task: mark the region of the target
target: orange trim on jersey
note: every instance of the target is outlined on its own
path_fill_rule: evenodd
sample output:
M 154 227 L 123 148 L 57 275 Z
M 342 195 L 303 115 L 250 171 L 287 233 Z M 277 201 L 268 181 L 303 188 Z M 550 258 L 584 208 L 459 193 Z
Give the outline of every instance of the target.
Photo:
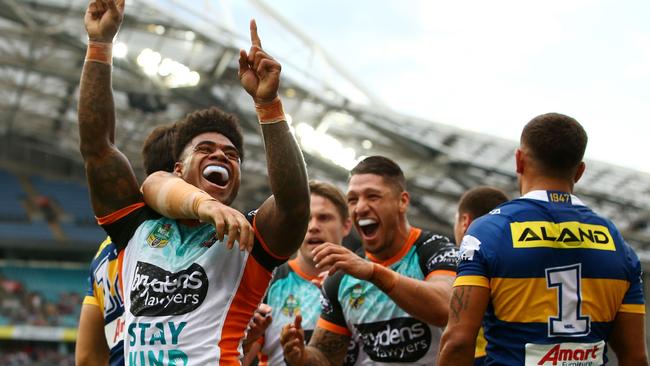
M 279 260 L 285 260 L 291 257 L 289 256 L 279 256 L 273 253 L 269 248 L 262 236 L 259 232 L 257 228 L 256 223 L 257 215 L 255 215 L 253 219 L 253 230 L 255 234 L 256 239 L 257 238 L 265 252 L 271 256 L 272 257 Z
M 227 311 L 218 347 L 220 348 L 220 365 L 240 365 L 239 360 L 240 357 L 238 349 L 240 343 L 244 336 L 248 324 L 264 295 L 271 279 L 271 272 L 267 271 L 253 256 L 249 255 L 237 290 Z
M 434 270 L 425 277 L 425 280 L 431 279 L 430 278 L 435 275 L 455 277 L 457 273 L 455 271 L 449 270 Z
M 132 212 L 146 205 L 144 202 L 139 202 L 134 204 L 133 204 L 118 210 L 108 215 L 101 217 L 95 217 L 99 225 L 104 225 L 111 224 L 126 216 Z
M 318 319 L 316 326 L 322 328 L 326 330 L 340 335 L 351 336 L 352 334 L 349 330 L 348 328 L 335 324 L 326 320 L 321 317 L 321 318 Z
M 268 366 L 268 355 L 264 354 L 260 352 L 259 354 L 258 352 L 258 366 Z
M 287 262 L 288 264 L 294 272 L 307 281 L 310 281 L 314 279 L 318 278 L 318 276 L 311 276 L 304 272 L 300 269 L 296 259 L 292 259 Z
M 477 286 L 481 287 L 490 288 L 490 281 L 486 277 L 482 276 L 461 276 L 456 278 L 453 287 L 464 286 Z
M 402 247 L 395 255 L 390 258 L 386 260 L 382 260 L 375 257 L 371 254 L 367 252 L 365 253 L 368 259 L 369 259 L 373 262 L 380 264 L 387 267 L 397 262 L 405 256 L 409 251 L 421 233 L 421 229 L 412 227 L 410 231 L 406 241 Z
M 121 250 L 118 254 L 117 260 L 118 262 L 118 267 L 117 272 L 119 288 L 121 289 L 121 296 L 124 296 L 125 292 L 123 286 L 123 280 L 122 282 L 123 274 L 123 260 L 125 252 L 125 250 Z
M 618 312 L 627 313 L 645 314 L 645 305 L 643 304 L 621 304 L 620 308 L 619 308 Z

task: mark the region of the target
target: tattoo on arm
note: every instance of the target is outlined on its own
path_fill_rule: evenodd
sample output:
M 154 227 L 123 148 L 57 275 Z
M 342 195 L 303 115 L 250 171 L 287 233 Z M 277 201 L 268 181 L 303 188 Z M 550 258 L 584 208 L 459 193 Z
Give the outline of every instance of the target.
M 142 200 L 137 181 L 128 160 L 114 145 L 115 123 L 115 112 L 111 82 L 111 70 L 110 66 L 94 62 L 86 62 L 81 77 L 78 111 L 80 142 L 80 149 L 85 161 L 86 172 L 91 195 L 91 200 L 96 216 L 104 216 L 124 207 Z
M 314 331 L 308 347 L 318 351 L 311 354 L 318 357 L 307 357 L 307 366 L 333 365 L 332 366 L 342 365 L 346 355 L 350 338 L 351 337 L 338 334 L 322 329 L 318 328 Z
M 470 294 L 472 290 L 472 286 L 460 286 L 453 289 L 450 304 L 450 308 L 453 318 L 456 322 L 460 321 L 461 313 L 462 311 L 467 310 L 467 307 Z
M 267 159 L 267 166 L 270 185 L 273 196 L 263 204 L 258 212 L 258 226 L 271 249 L 277 255 L 290 255 L 299 247 L 305 234 L 309 215 L 309 193 L 306 168 L 301 152 L 286 122 L 262 125 L 262 127 Z

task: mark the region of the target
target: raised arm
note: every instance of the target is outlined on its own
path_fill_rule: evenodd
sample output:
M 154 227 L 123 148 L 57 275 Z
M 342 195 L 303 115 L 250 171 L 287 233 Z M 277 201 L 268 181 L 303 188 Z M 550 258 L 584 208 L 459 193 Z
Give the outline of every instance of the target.
M 239 69 L 239 76 L 242 86 L 253 98 L 260 121 L 266 152 L 267 168 L 272 196 L 261 205 L 256 216 L 256 227 L 274 254 L 281 256 L 288 256 L 294 253 L 299 247 L 305 234 L 309 217 L 310 198 L 306 170 L 302 154 L 287 124 L 278 94 L 281 67 L 279 63 L 267 54 L 262 48 L 255 21 L 251 20 L 250 29 L 252 46 L 249 53 L 240 50 Z
M 115 112 L 111 82 L 111 54 L 112 42 L 123 19 L 124 0 L 105 0 L 91 2 L 83 18 L 89 39 L 88 50 L 81 77 L 78 111 L 80 142 L 80 150 L 83 157 L 90 191 L 92 205 L 96 216 L 101 217 L 142 200 L 137 181 L 128 160 L 114 145 L 115 125 Z

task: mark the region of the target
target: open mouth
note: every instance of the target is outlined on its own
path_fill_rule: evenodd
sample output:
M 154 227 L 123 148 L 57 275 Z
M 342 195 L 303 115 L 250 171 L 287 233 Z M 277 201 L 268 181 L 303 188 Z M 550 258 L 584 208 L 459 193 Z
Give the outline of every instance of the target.
M 307 240 L 307 244 L 312 245 L 319 245 L 325 242 L 323 240 L 319 238 L 311 238 Z
M 227 169 L 221 166 L 217 165 L 210 165 L 205 167 L 202 173 L 203 177 L 207 179 L 210 182 L 216 185 L 223 187 L 227 185 L 229 181 L 229 173 Z
M 357 221 L 357 223 L 364 236 L 369 237 L 373 236 L 377 231 L 379 227 L 379 223 L 373 219 L 362 219 Z

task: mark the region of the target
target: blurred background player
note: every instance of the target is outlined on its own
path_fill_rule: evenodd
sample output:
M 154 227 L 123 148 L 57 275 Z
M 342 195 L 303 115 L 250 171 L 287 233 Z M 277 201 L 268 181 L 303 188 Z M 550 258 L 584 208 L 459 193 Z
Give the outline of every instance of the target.
M 521 197 L 500 206 L 498 210 L 475 221 L 468 230 L 461 243 L 461 260 L 450 306 L 449 321 L 441 343 L 440 365 L 472 365 L 476 338 L 482 319 L 487 343 L 486 365 L 529 365 L 586 364 L 601 365 L 607 362 L 606 341 L 610 344 L 618 358 L 619 365 L 648 365 L 645 341 L 645 311 L 641 280 L 641 267 L 637 256 L 625 242 L 613 223 L 595 213 L 571 192 L 585 170 L 583 157 L 587 142 L 586 132 L 574 118 L 550 112 L 534 118 L 524 127 L 515 157 Z
M 255 353 L 257 349 L 261 349 L 259 360 L 261 365 L 285 365 L 280 339 L 280 333 L 283 326 L 294 322 L 297 316 L 301 316 L 301 323 L 305 333 L 305 343 L 308 343 L 320 314 L 320 289 L 315 282 L 320 281 L 319 274 L 324 271 L 317 268 L 313 259 L 312 250 L 323 243 L 341 244 L 344 237 L 348 235 L 351 229 L 352 223 L 349 217 L 345 198 L 342 192 L 333 184 L 312 180 L 309 185 L 311 194 L 310 217 L 307 233 L 295 259 L 289 261 L 278 268 L 275 273 L 266 296 L 265 303 L 271 307 L 272 311 L 268 316 L 272 319 L 261 340 L 253 345 L 249 355 Z M 346 364 L 353 364 L 356 358 L 358 350 L 352 341 Z
M 458 209 L 455 217 L 454 230 L 455 241 L 459 246 L 469 226 L 475 219 L 487 214 L 503 203 L 508 201 L 509 199 L 505 193 L 499 189 L 487 186 L 479 186 L 466 191 L 461 197 L 458 204 Z M 475 357 L 474 366 L 480 366 L 484 365 L 486 351 L 485 351 L 487 343 L 483 334 L 483 328 L 480 328 L 477 338 L 476 343 Z
M 130 165 L 113 143 L 115 115 L 111 86 L 111 43 L 123 19 L 124 2 L 111 0 L 90 3 L 84 21 L 89 38 L 88 52 L 82 74 L 78 110 L 81 153 L 84 159 L 93 209 L 101 224 L 118 248 L 125 248 L 122 276 L 125 304 L 125 351 L 130 363 L 181 363 L 200 364 L 239 362 L 241 338 L 270 281 L 272 270 L 296 250 L 304 238 L 309 212 L 309 192 L 302 155 L 288 127 L 278 95 L 280 65 L 262 50 L 255 22 L 251 21 L 250 29 L 252 46 L 249 53 L 240 51 L 239 78 L 243 87 L 253 98 L 258 115 L 265 145 L 270 187 L 273 194 L 256 212 L 245 216 L 228 206 L 236 197 L 240 182 L 240 166 L 243 155 L 243 139 L 240 126 L 234 117 L 214 108 L 191 113 L 177 128 L 175 147 L 175 177 L 164 178 L 164 173 L 150 175 L 143 187 L 144 195 L 162 212 L 172 218 L 185 212 L 215 225 L 217 230 L 209 225 L 185 224 L 159 215 L 146 206 Z M 231 250 L 236 242 L 251 252 Z M 201 188 L 205 193 L 196 194 L 195 187 Z
M 357 363 L 362 365 L 399 363 L 434 364 L 440 335 L 446 322 L 452 283 L 455 275 L 458 251 L 446 237 L 412 227 L 406 218 L 410 199 L 403 172 L 395 162 L 382 156 L 371 156 L 360 162 L 350 173 L 347 197 L 348 208 L 353 224 L 361 237 L 364 253 L 364 258 L 339 245 L 325 243 L 312 250 L 317 269 L 329 269 L 330 276 L 323 283 L 323 300 L 321 314 L 308 346 L 304 346 L 304 331 L 298 321 L 283 328 L 281 338 L 285 358 L 290 365 L 342 365 L 351 339 L 357 341 L 361 347 Z
M 123 343 L 124 333 L 124 305 L 121 285 L 121 277 L 118 257 L 122 253 L 108 237 L 101 244 L 90 265 L 89 286 L 83 302 L 79 323 L 75 354 L 75 361 L 78 366 L 106 365 L 115 366 L 124 365 Z M 175 135 L 175 124 L 156 127 L 148 136 L 144 142 L 142 153 L 144 169 L 146 175 L 159 171 L 172 172 L 174 167 L 173 146 Z

